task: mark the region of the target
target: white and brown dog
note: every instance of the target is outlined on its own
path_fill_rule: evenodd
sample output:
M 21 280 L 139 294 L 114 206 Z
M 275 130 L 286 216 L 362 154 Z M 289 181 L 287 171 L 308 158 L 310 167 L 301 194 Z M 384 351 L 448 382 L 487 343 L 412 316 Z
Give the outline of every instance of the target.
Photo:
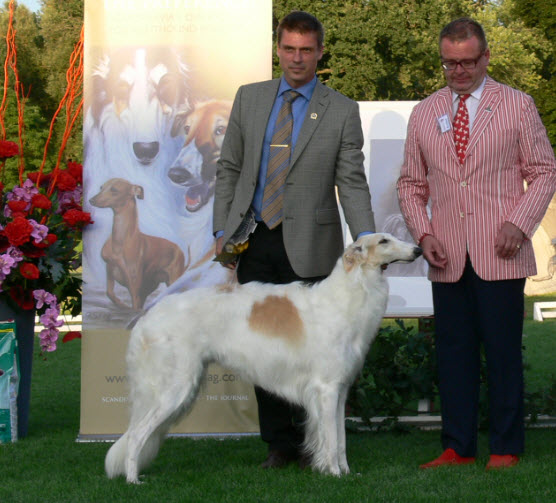
M 189 410 L 197 394 L 207 363 L 216 362 L 241 374 L 245 379 L 305 408 L 307 414 L 305 448 L 312 461 L 312 467 L 320 472 L 338 475 L 349 472 L 346 456 L 344 409 L 349 388 L 362 366 L 369 347 L 377 332 L 388 302 L 388 283 L 382 272 L 384 266 L 394 262 L 411 262 L 422 254 L 420 248 L 398 240 L 390 234 L 365 235 L 348 247 L 328 278 L 309 287 L 300 282 L 283 285 L 273 285 L 254 282 L 239 286 L 197 289 L 166 297 L 151 309 L 137 324 L 131 333 L 127 356 L 128 377 L 130 385 L 131 416 L 128 430 L 110 449 L 104 462 L 108 477 L 125 474 L 128 482 L 138 483 L 139 472 L 154 458 L 165 435 L 172 424 Z

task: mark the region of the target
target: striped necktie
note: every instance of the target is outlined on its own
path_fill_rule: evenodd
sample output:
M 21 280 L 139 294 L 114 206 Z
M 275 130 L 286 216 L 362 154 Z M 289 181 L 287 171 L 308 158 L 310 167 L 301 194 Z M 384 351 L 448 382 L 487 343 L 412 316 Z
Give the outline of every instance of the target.
M 293 90 L 289 90 L 283 93 L 283 102 L 278 114 L 270 146 L 270 150 L 261 214 L 263 220 L 270 230 L 282 223 L 283 213 L 283 202 L 284 184 L 290 162 L 293 121 L 292 108 L 292 103 L 300 94 Z
M 469 93 L 464 95 L 460 95 L 458 108 L 453 122 L 454 138 L 457 154 L 461 164 L 464 162 L 469 136 L 469 116 L 465 101 L 470 97 Z

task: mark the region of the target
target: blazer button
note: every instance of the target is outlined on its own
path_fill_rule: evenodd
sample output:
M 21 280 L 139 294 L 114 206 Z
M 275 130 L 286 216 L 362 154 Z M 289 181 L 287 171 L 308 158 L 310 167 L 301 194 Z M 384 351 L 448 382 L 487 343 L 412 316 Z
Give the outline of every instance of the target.
M 467 182 L 466 181 L 462 181 L 461 184 L 461 186 L 465 188 L 467 186 Z

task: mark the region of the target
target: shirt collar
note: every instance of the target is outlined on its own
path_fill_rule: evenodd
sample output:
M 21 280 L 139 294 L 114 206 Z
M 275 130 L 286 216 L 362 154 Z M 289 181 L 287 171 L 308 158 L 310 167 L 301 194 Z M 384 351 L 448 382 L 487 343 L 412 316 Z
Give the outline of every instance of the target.
M 482 93 L 484 90 L 486 83 L 487 78 L 485 77 L 483 81 L 480 86 L 471 93 L 470 93 L 472 97 L 478 100 L 480 100 Z M 452 101 L 453 103 L 458 99 L 460 95 L 452 90 Z
M 278 92 L 278 96 L 281 96 L 285 91 L 290 90 L 294 90 L 302 95 L 306 100 L 310 101 L 317 82 L 316 74 L 311 81 L 304 85 L 298 88 L 294 89 L 289 85 L 283 76 L 281 78 L 279 87 Z

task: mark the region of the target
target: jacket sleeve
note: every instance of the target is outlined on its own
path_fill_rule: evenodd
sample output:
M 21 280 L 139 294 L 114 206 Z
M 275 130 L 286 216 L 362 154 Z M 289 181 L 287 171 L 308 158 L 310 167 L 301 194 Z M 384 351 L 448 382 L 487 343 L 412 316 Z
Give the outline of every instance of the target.
M 234 196 L 237 183 L 242 169 L 244 154 L 244 139 L 241 124 L 241 111 L 242 87 L 240 87 L 236 94 L 221 151 L 221 156 L 217 163 L 217 169 L 213 215 L 213 233 L 224 230 L 230 209 Z
M 397 185 L 397 190 L 400 208 L 409 231 L 417 244 L 425 234 L 434 234 L 427 211 L 427 206 L 430 194 L 427 177 L 428 173 L 428 168 L 420 147 L 418 133 L 419 105 L 413 110 L 408 123 L 408 129 L 405 144 L 404 159 Z

